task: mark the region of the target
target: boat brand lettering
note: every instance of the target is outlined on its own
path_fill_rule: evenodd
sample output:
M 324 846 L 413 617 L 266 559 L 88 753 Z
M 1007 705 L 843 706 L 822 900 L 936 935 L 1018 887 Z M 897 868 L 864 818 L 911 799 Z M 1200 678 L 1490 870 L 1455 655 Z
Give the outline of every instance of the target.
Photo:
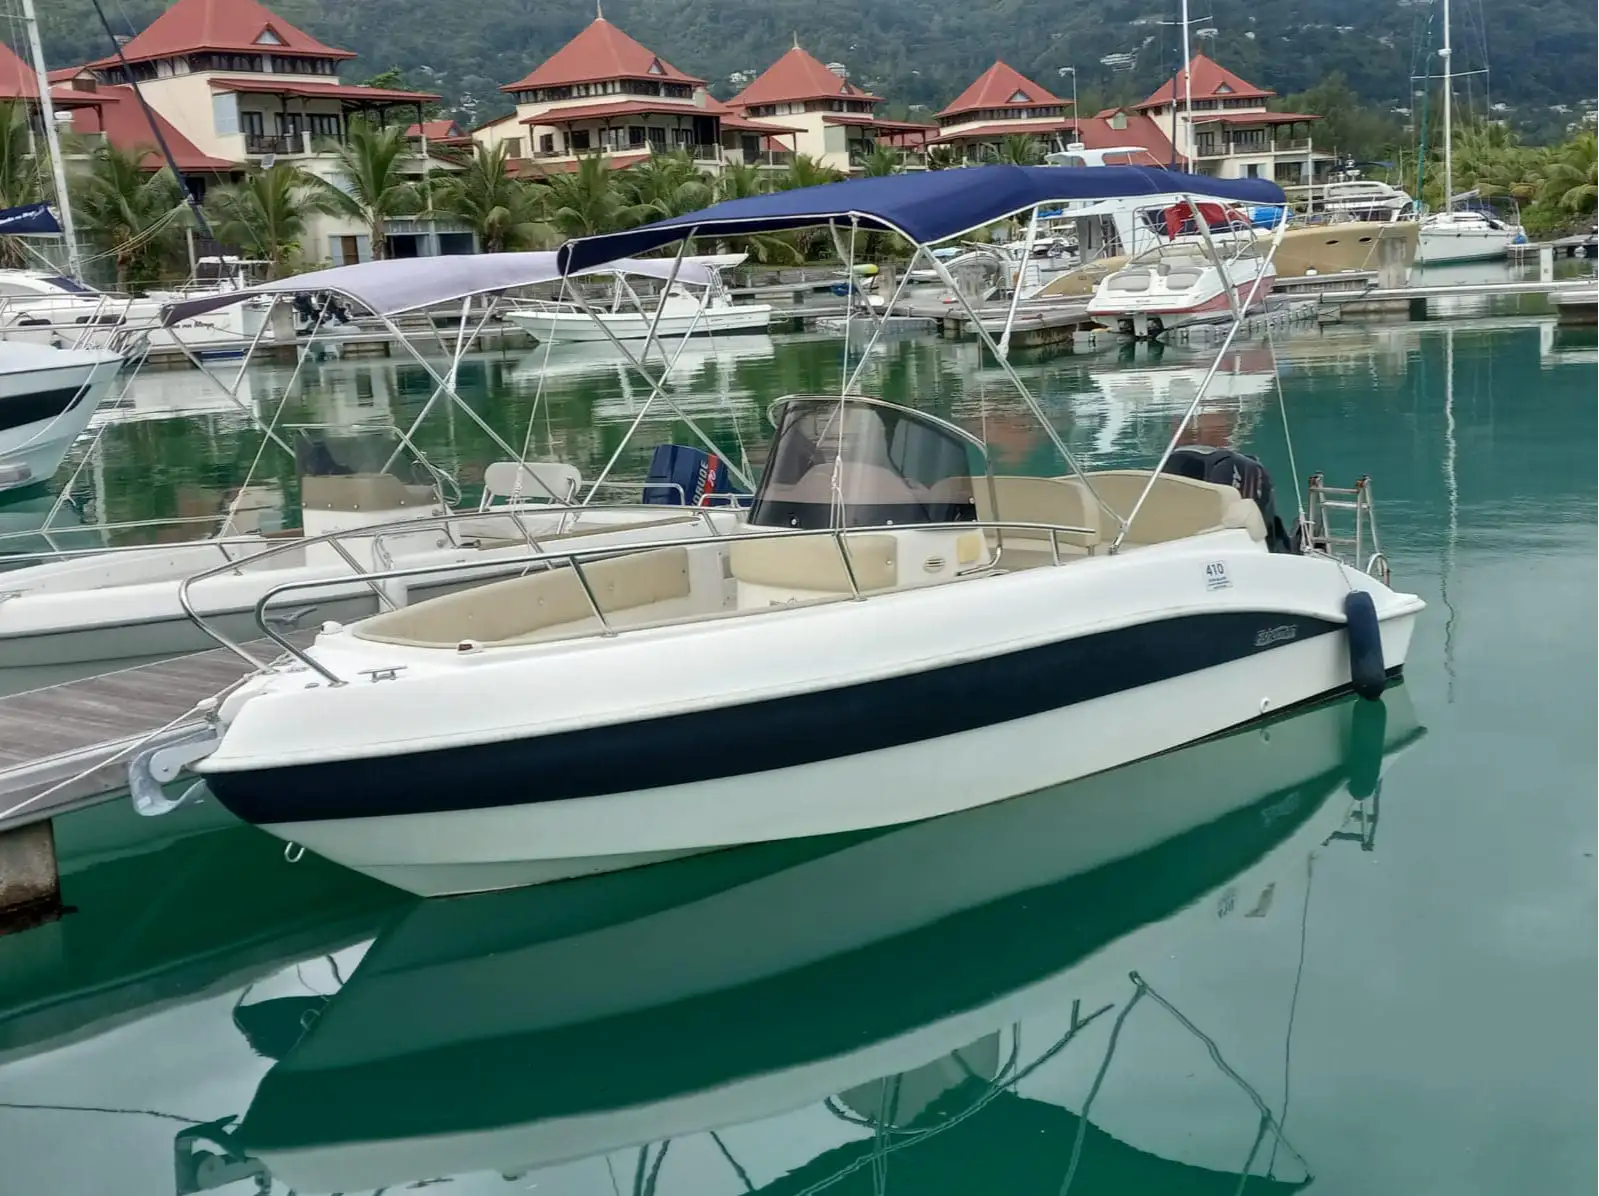
M 1224 562 L 1212 562 L 1205 566 L 1206 591 L 1214 591 L 1231 587 L 1231 582 Z
M 1291 624 L 1265 628 L 1257 632 L 1253 644 L 1258 648 L 1266 648 L 1275 644 L 1295 639 L 1298 632 L 1297 626 Z

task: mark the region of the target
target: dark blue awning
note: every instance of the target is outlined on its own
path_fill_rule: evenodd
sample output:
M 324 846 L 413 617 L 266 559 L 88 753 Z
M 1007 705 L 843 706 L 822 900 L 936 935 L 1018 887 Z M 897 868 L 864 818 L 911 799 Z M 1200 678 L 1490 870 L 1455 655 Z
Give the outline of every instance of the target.
M 618 258 L 639 255 L 691 235 L 725 237 L 790 230 L 838 221 L 864 230 L 897 232 L 918 243 L 931 244 L 975 230 L 993 221 L 1023 212 L 1039 204 L 1175 194 L 1247 204 L 1284 204 L 1283 189 L 1265 179 L 1220 179 L 1151 167 L 1117 166 L 1072 168 L 993 165 L 858 179 L 728 201 L 696 212 L 626 231 L 570 241 L 558 251 L 563 273 L 589 269 Z
M 0 235 L 59 235 L 63 230 L 47 204 L 37 203 L 24 206 L 0 209 Z

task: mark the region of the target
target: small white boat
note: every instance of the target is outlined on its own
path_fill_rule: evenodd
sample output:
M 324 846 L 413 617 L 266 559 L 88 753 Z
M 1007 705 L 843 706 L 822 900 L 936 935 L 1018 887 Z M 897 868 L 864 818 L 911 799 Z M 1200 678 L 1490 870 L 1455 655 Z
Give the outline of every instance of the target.
M 1482 211 L 1471 209 L 1456 209 L 1431 214 L 1421 219 L 1419 241 L 1415 260 L 1418 264 L 1432 266 L 1453 263 L 1505 259 L 1512 246 L 1526 241 L 1525 233 L 1519 226 Z
M 57 349 L 48 345 L 20 344 L 0 341 L 0 492 L 45 482 L 54 474 L 74 441 L 85 429 L 122 365 L 122 355 L 110 351 Z
M 654 327 L 658 339 L 701 335 L 763 333 L 769 328 L 772 311 L 770 304 L 736 304 L 725 288 L 720 272 L 742 263 L 746 254 L 685 257 L 682 265 L 694 268 L 692 272 L 680 272 L 653 306 L 648 305 L 627 282 L 625 271 L 612 272 L 613 291 L 609 305 L 588 308 L 572 302 L 526 301 L 507 313 L 505 318 L 540 341 L 585 342 L 646 339 Z
M 265 310 L 260 304 L 241 304 L 202 318 L 162 326 L 161 311 L 168 299 L 159 294 L 138 298 L 102 293 L 66 276 L 26 270 L 0 270 L 0 341 L 93 349 L 126 347 L 135 338 L 146 335 L 152 348 L 175 349 L 180 345 L 201 358 L 240 356 L 264 323 Z
M 1163 332 L 1195 322 L 1225 319 L 1236 310 L 1248 315 L 1265 307 L 1276 279 L 1276 269 L 1267 248 L 1251 239 L 1216 244 L 1219 260 L 1212 257 L 1198 239 L 1181 239 L 1147 250 L 1102 280 L 1087 304 L 1087 314 L 1115 322 L 1121 333 L 1141 338 L 1160 336 Z

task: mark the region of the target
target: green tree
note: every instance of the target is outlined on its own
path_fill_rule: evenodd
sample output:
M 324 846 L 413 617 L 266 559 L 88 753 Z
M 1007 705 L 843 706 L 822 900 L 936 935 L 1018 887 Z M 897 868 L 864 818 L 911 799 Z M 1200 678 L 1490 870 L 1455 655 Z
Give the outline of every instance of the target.
M 1272 102 L 1271 107 L 1277 111 L 1318 115 L 1321 119 L 1315 122 L 1310 135 L 1318 148 L 1365 161 L 1386 157 L 1405 142 L 1405 133 L 1399 123 L 1388 114 L 1364 105 L 1343 73 L 1334 71 L 1306 90 Z
M 103 142 L 95 147 L 86 164 L 74 171 L 69 183 L 74 213 L 80 232 L 115 266 L 117 290 L 147 286 L 175 267 L 175 259 L 189 221 L 186 200 L 169 170 L 147 171 L 142 164 L 149 151 L 141 147 L 124 151 Z
M 625 229 L 658 217 L 658 210 L 634 203 L 632 188 L 621 183 L 603 155 L 587 154 L 579 157 L 576 171 L 551 176 L 544 185 L 546 189 L 544 208 L 549 222 L 565 238 L 589 236 Z
M 415 214 L 424 204 L 423 190 L 405 169 L 413 156 L 403 126 L 378 127 L 360 119 L 349 123 L 347 142 L 335 148 L 338 183 L 317 179 L 316 186 L 325 210 L 362 222 L 369 230 L 372 256 L 376 259 L 387 258 L 387 226 L 394 217 Z
M 842 173 L 834 168 L 823 165 L 808 155 L 797 154 L 788 168 L 777 180 L 777 189 L 786 190 L 821 185 L 839 181 L 844 177 Z
M 0 102 L 0 207 L 14 207 L 39 202 L 44 198 L 45 192 L 29 126 L 27 107 L 13 101 Z M 15 238 L 0 238 L 0 266 L 13 267 L 21 265 L 27 257 Z
M 862 156 L 858 162 L 861 173 L 868 177 L 880 177 L 900 173 L 903 169 L 902 156 L 896 148 L 877 142 L 870 154 Z
M 1537 199 L 1538 205 L 1561 215 L 1568 221 L 1595 214 L 1599 189 L 1599 164 L 1596 160 L 1596 137 L 1593 131 L 1579 133 L 1570 140 L 1551 151 L 1542 165 L 1541 177 Z
M 717 201 L 746 198 L 767 192 L 769 188 L 769 173 L 756 164 L 738 163 L 725 166 L 715 185 L 715 197 Z
M 266 169 L 253 171 L 242 182 L 210 191 L 203 206 L 217 238 L 225 244 L 236 245 L 251 256 L 270 263 L 269 277 L 277 278 L 294 273 L 299 266 L 306 235 L 306 216 L 312 212 L 329 210 L 327 201 L 314 179 L 292 164 L 278 163 Z
M 961 166 L 962 162 L 960 155 L 955 149 L 949 146 L 934 146 L 927 151 L 926 161 L 928 170 L 940 170 L 954 168 Z
M 713 199 L 713 185 L 685 149 L 670 152 L 654 151 L 646 161 L 631 167 L 623 172 L 624 182 L 631 192 L 633 203 L 641 208 L 648 208 L 660 218 L 682 215 L 706 207 Z
M 1008 135 L 994 148 L 994 160 L 1001 163 L 1024 166 L 1042 165 L 1045 160 L 1045 145 L 1039 138 L 1028 135 Z
M 491 149 L 475 144 L 471 158 L 460 171 L 439 176 L 435 184 L 435 206 L 459 219 L 473 231 L 483 252 L 492 253 L 546 247 L 559 238 L 554 229 L 546 222 L 541 203 L 543 193 L 509 173 L 507 142 L 500 142 Z

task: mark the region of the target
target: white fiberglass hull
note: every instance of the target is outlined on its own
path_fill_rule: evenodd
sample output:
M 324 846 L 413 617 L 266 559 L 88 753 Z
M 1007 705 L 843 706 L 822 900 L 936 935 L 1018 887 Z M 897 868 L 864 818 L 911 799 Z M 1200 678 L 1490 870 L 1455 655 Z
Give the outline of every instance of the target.
M 266 320 L 265 308 L 251 303 L 217 310 L 167 328 L 160 324 L 160 304 L 152 300 L 111 299 L 105 302 L 79 300 L 43 301 L 10 308 L 0 315 L 0 341 L 103 351 L 147 336 L 152 349 L 170 351 L 184 349 L 206 358 L 241 356 Z
M 1431 224 L 1424 222 L 1421 228 L 1415 260 L 1417 264 L 1437 266 L 1443 264 L 1503 259 L 1518 240 L 1518 231 L 1477 224 Z
M 1088 315 L 1126 325 L 1138 337 L 1152 336 L 1187 324 L 1229 316 L 1235 301 L 1246 314 L 1260 311 L 1266 306 L 1276 279 L 1275 269 L 1256 259 L 1225 263 L 1226 278 L 1211 264 L 1199 271 L 1196 281 L 1179 289 L 1168 289 L 1166 284 L 1171 275 L 1163 276 L 1150 271 L 1147 289 L 1140 291 L 1121 290 L 1126 269 L 1104 279 L 1087 305 Z
M 570 342 L 608 342 L 612 336 L 620 340 L 639 340 L 649 336 L 653 316 L 635 312 L 597 313 L 554 311 L 545 312 L 513 311 L 506 318 L 541 341 Z M 772 310 L 769 305 L 743 304 L 707 307 L 686 306 L 679 310 L 662 313 L 656 331 L 657 339 L 664 340 L 682 336 L 764 332 L 769 328 Z
M 725 858 L 730 881 L 713 889 L 662 868 L 620 907 L 606 883 L 421 905 L 377 943 L 305 1037 L 264 1081 L 246 1119 L 244 1136 L 278 1181 L 306 1191 L 360 1191 L 431 1175 L 538 1167 L 779 1115 L 965 1047 L 999 1025 L 1042 1016 L 1078 997 L 1084 1011 L 1125 1000 L 1127 975 L 1214 933 L 1230 893 L 1258 893 L 1338 830 L 1349 810 L 1353 771 L 1374 775 L 1420 734 L 1403 688 L 1384 697 L 1385 713 L 1345 701 L 1072 785 L 854 842 L 798 845 L 763 869 L 757 857 Z M 623 1017 L 648 1022 L 660 1042 L 719 1027 L 719 1064 L 711 1075 L 680 1065 L 694 1050 L 634 1069 L 593 1108 L 551 1086 L 494 1108 L 495 1120 L 467 1127 L 449 1118 L 486 1068 L 575 1056 Z M 963 961 L 960 969 L 935 969 L 937 996 L 888 1024 L 859 1017 L 853 1003 L 878 1000 L 877 978 L 939 954 Z M 806 1024 L 786 1022 L 780 1058 L 762 1049 L 773 1037 L 761 1016 L 694 1020 L 695 1006 L 710 1000 L 741 1013 L 803 1000 L 808 982 L 822 972 L 842 1003 Z M 1093 898 L 1096 871 L 1104 884 L 1138 884 L 1138 899 L 1094 907 L 1079 920 L 1075 941 L 1024 931 Z M 398 1082 L 420 1096 L 403 1128 L 343 1112 L 373 1109 L 379 1084 Z M 1153 851 L 1170 843 L 1203 863 L 1176 878 Z M 875 1030 L 841 1048 L 828 1030 L 864 1022 Z M 1374 712 L 1385 734 L 1363 740 L 1355 724 Z M 1037 962 L 1017 964 L 1013 943 L 1039 942 Z
M 311 687 L 303 670 L 265 682 L 225 711 L 228 733 L 199 768 L 218 797 L 239 815 L 336 861 L 426 896 L 524 885 L 743 843 L 887 826 L 972 808 L 1149 757 L 1350 685 L 1343 607 L 1350 585 L 1373 594 L 1387 669 L 1403 666 L 1420 601 L 1325 560 L 1268 554 L 1245 533 L 1221 532 L 1123 555 L 846 602 L 533 646 L 490 661 L 486 654 L 447 660 L 351 637 L 324 637 L 315 653 L 341 674 L 406 663 L 395 682 Z M 1219 565 L 1229 585 L 1207 590 L 1204 571 Z
M 27 348 L 0 354 L 0 491 L 35 485 L 51 478 L 75 440 L 83 433 L 102 398 L 108 393 L 122 360 L 113 354 Z

